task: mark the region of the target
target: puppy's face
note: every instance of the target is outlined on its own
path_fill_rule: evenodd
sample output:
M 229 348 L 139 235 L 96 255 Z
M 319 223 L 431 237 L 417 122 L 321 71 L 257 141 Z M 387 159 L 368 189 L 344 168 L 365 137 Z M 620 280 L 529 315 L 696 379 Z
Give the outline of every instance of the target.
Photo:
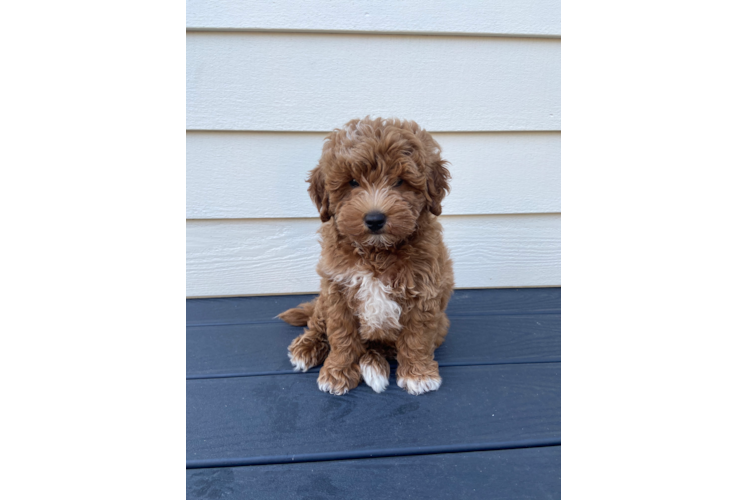
M 317 205 L 323 222 L 332 218 L 339 233 L 360 246 L 373 247 L 389 247 L 401 242 L 415 231 L 419 217 L 427 210 L 436 215 L 441 214 L 441 202 L 448 189 L 449 174 L 440 155 L 440 148 L 430 135 L 411 121 L 368 119 L 350 121 L 344 129 L 336 129 L 327 137 L 319 164 L 310 174 L 310 195 Z

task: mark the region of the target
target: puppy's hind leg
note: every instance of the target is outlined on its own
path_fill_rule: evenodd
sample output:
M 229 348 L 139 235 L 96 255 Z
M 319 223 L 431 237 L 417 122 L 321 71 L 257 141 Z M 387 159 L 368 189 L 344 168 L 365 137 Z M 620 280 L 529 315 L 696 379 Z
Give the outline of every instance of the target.
M 307 324 L 309 329 L 305 329 L 304 333 L 295 339 L 288 348 L 288 355 L 295 371 L 301 371 L 305 372 L 309 369 L 323 363 L 328 355 L 330 350 L 330 346 L 327 338 L 325 321 L 320 318 L 319 310 L 314 309 L 311 313 Z
M 372 349 L 370 348 L 362 355 L 359 361 L 359 365 L 363 379 L 368 386 L 377 393 L 383 392 L 389 384 L 390 366 L 381 349 Z
M 442 313 L 440 317 L 436 331 L 435 342 L 435 347 L 439 347 L 443 343 L 448 331 L 450 324 L 450 322 L 445 313 Z
M 288 348 L 288 356 L 295 371 L 299 371 L 306 372 L 307 370 L 323 363 L 329 353 L 330 347 L 328 342 L 324 333 L 312 330 L 305 330 L 305 332 L 294 340 Z

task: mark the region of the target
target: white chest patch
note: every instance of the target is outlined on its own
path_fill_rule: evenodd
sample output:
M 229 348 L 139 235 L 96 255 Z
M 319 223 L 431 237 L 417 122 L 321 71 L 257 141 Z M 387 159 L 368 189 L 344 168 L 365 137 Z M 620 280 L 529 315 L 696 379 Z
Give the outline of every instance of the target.
M 335 277 L 335 281 L 341 282 L 352 288 L 357 288 L 356 297 L 359 304 L 357 313 L 361 322 L 362 329 L 369 332 L 378 330 L 393 329 L 398 330 L 402 328 L 399 322 L 402 307 L 390 298 L 391 288 L 385 285 L 378 279 L 373 277 L 370 272 L 360 271 L 353 274 Z

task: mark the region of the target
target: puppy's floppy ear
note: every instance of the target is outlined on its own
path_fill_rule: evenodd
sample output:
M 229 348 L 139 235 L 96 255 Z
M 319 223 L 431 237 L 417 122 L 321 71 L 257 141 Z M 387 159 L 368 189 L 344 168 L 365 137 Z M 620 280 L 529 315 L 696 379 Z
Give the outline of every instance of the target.
M 312 200 L 318 208 L 322 222 L 326 222 L 330 219 L 329 208 L 329 197 L 325 187 L 325 178 L 319 165 L 311 171 L 307 180 L 310 184 L 308 191 Z
M 435 158 L 429 163 L 429 172 L 427 182 L 428 193 L 431 200 L 429 208 L 432 214 L 439 216 L 442 210 L 441 203 L 443 199 L 449 190 L 449 179 L 452 177 L 446 167 L 448 162 L 444 160 L 437 154 Z

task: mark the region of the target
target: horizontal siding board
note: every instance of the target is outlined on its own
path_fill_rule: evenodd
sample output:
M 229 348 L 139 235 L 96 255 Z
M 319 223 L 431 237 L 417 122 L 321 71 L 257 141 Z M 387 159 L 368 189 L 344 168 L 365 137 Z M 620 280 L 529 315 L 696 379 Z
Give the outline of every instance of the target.
M 560 41 L 552 39 L 397 36 L 357 35 L 187 32 L 187 128 L 193 130 L 328 131 L 354 118 L 366 115 L 414 119 L 430 131 L 489 131 L 560 130 Z
M 187 136 L 187 219 L 316 217 L 317 212 L 307 193 L 306 175 L 319 159 L 325 133 L 189 132 Z M 475 214 L 560 213 L 560 132 L 542 132 L 537 133 L 438 133 L 433 135 L 443 148 L 443 157 L 451 163 L 452 189 L 443 205 L 443 213 L 448 215 Z
M 255 220 L 187 220 L 187 296 L 250 295 L 315 292 L 319 290 L 319 278 L 315 272 L 320 250 L 316 232 L 320 224 L 319 219 L 259 219 Z M 461 288 L 560 286 L 560 214 L 531 214 L 495 216 L 441 216 L 446 243 L 450 250 L 454 263 L 456 286 Z
M 187 380 L 187 458 L 189 462 L 219 459 L 224 462 L 267 457 L 288 457 L 289 463 L 294 455 L 353 451 L 410 449 L 421 446 L 441 446 L 560 439 L 560 363 L 446 367 L 441 369 L 442 385 L 438 391 L 415 398 L 396 386 L 391 373 L 390 387 L 384 394 L 377 394 L 362 384 L 344 397 L 334 397 L 317 390 L 317 374 L 309 374 Z
M 456 291 L 450 299 L 447 310 L 448 315 L 474 316 L 479 315 L 553 313 L 560 313 L 561 303 L 561 288 L 530 288 L 506 289 L 469 289 Z M 311 300 L 316 295 L 278 295 L 274 296 L 187 299 L 186 318 L 188 327 L 221 324 L 239 324 L 256 321 L 271 321 L 279 313 L 289 308 L 296 307 L 299 303 Z
M 475 364 L 559 361 L 561 357 L 560 342 L 560 314 L 526 314 L 528 315 L 460 316 L 450 317 L 451 325 L 445 343 L 436 350 L 435 359 L 441 364 Z M 304 330 L 277 320 L 273 322 L 236 325 L 223 325 L 192 327 L 187 329 L 187 377 L 224 375 L 246 375 L 271 372 L 290 372 L 293 368 L 288 359 L 287 347 Z M 275 314 L 283 311 L 275 309 Z
M 203 298 L 186 300 L 186 327 L 197 327 L 213 325 L 231 325 L 273 321 L 276 315 L 292 307 L 296 307 L 299 303 L 312 300 L 317 295 L 274 295 L 268 296 L 246 297 Z
M 312 2 L 300 0 L 278 0 L 271 2 L 249 2 L 245 0 L 187 0 L 187 29 L 282 30 L 305 31 L 316 30 L 327 31 L 442 33 L 472 33 L 502 35 L 525 35 L 560 36 L 560 0 L 535 0 L 531 2 L 522 2 L 515 0 L 465 0 L 461 2 L 422 0 L 404 2 L 400 0 L 379 0 L 375 2 L 360 0 L 335 0 L 320 2 Z
M 557 499 L 561 497 L 561 446 L 548 447 L 431 455 L 277 465 L 260 465 L 241 467 L 198 469 L 186 470 L 188 499 L 225 498 L 280 498 L 287 499 L 320 498 L 341 500 L 374 498 L 420 498 L 453 500 L 462 498 Z

